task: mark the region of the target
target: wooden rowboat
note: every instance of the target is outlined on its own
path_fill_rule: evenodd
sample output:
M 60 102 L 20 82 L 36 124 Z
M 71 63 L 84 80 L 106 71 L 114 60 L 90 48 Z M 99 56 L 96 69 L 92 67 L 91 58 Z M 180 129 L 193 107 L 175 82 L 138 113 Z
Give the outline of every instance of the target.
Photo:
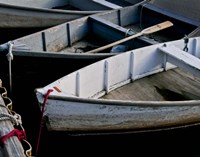
M 40 106 L 46 117 L 46 124 L 49 131 L 62 131 L 80 133 L 112 133 L 157 130 L 199 124 L 200 120 L 200 77 L 200 61 L 198 57 L 200 56 L 200 37 L 190 38 L 187 44 L 187 51 L 185 51 L 185 41 L 184 39 L 157 44 L 129 51 L 104 59 L 73 72 L 41 88 L 36 88 L 35 92 Z
M 89 51 L 106 45 L 129 36 L 134 35 L 149 27 L 153 26 L 168 20 L 173 23 L 173 27 L 154 33 L 143 35 L 127 42 L 122 43 L 122 47 L 123 46 L 129 50 L 162 42 L 176 40 L 182 38 L 196 28 L 200 23 L 191 20 L 175 14 L 172 16 L 161 9 L 155 9 L 154 10 L 155 6 L 151 8 L 152 4 L 148 2 L 144 2 L 144 3 L 119 9 L 106 12 L 85 17 L 61 24 L 30 35 L 19 38 L 12 41 L 14 44 L 12 52 L 14 56 L 23 56 L 36 57 L 50 58 L 87 59 L 102 59 L 109 56 L 116 55 L 116 52 L 112 51 L 112 47 L 103 51 L 97 53 L 93 53 L 89 52 Z M 0 49 L 3 50 L 8 49 L 8 43 L 4 43 L 6 44 L 0 46 Z
M 133 5 L 142 1 L 140 0 L 132 0 L 132 4 L 123 0 L 119 0 L 122 2 L 121 7 L 113 2 L 112 3 L 104 0 L 80 0 L 82 1 L 74 0 L 69 0 L 65 1 L 61 0 L 44 0 L 46 1 L 38 0 L 28 0 L 30 1 L 22 0 L 17 1 L 13 0 L 6 1 L 0 1 L 0 17 L 1 21 L 0 24 L 0 28 L 36 28 L 34 27 L 44 28 L 53 26 L 72 20 L 82 17 L 97 13 L 108 10 L 121 8 L 125 6 Z
M 198 22 L 187 17 L 184 18 L 178 14 L 171 14 L 163 9 L 155 8 L 156 6 L 148 2 L 145 2 L 119 9 L 88 16 L 61 24 L 20 38 L 18 38 L 10 42 L 0 45 L 1 56 L 9 53 L 9 64 L 9 76 L 11 81 L 11 76 L 15 77 L 17 73 L 25 72 L 25 76 L 28 71 L 33 74 L 45 75 L 46 69 L 54 69 L 56 64 L 59 67 L 63 67 L 71 72 L 96 61 L 118 54 L 119 50 L 114 46 L 97 52 L 98 53 L 91 53 L 91 50 L 94 50 L 98 48 L 104 48 L 104 46 L 109 45 L 120 40 L 136 36 L 146 29 L 156 26 L 156 31 L 159 25 L 157 25 L 166 21 L 171 21 L 173 25 L 170 28 L 162 27 L 156 32 L 140 36 L 131 40 L 124 42 L 119 45 L 123 48 L 120 51 L 122 52 L 162 42 L 175 40 L 185 37 L 198 26 Z M 7 59 L 1 57 L 2 62 L 8 63 Z M 59 72 L 59 76 L 64 75 L 63 71 Z

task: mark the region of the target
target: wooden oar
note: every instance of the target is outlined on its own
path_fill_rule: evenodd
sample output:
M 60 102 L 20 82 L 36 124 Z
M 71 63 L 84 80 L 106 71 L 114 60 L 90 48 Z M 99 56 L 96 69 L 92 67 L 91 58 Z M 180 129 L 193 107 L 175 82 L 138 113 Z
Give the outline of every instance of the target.
M 144 35 L 150 34 L 164 29 L 169 27 L 173 26 L 173 23 L 169 21 L 165 21 L 167 22 L 163 22 L 159 24 L 149 27 L 136 34 L 133 35 L 117 41 L 112 43 L 98 48 L 85 52 L 86 53 L 96 53 L 109 48 L 122 43 L 137 37 Z

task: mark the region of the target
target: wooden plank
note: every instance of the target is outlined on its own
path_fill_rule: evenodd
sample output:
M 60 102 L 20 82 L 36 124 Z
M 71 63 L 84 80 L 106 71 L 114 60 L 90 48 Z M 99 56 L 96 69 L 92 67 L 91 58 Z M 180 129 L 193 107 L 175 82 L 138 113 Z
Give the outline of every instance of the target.
M 200 78 L 196 77 L 196 78 L 191 76 L 190 74 L 185 72 L 179 68 L 175 68 L 175 69 L 164 72 L 158 73 L 156 75 L 152 75 L 135 81 L 131 83 L 112 91 L 101 98 L 104 99 L 123 100 L 128 101 L 126 100 L 133 101 L 170 101 L 191 100 L 195 100 L 200 99 Z
M 3 149 L 0 150 L 5 152 L 0 152 L 6 157 L 26 157 L 25 153 L 24 155 L 24 150 L 21 143 L 17 137 L 18 136 L 13 136 L 5 140 L 5 142 L 3 144 Z M 0 136 L 2 136 L 6 135 L 11 132 L 14 128 L 13 125 L 10 120 L 1 120 L 0 123 Z M 0 103 L 2 106 L 0 106 L 0 114 L 9 114 L 7 109 L 4 107 L 3 106 L 5 106 L 5 103 L 2 95 L 0 95 Z
M 172 46 L 162 46 L 164 47 L 159 47 L 159 51 L 160 49 L 162 53 L 163 51 L 167 56 L 167 61 L 185 70 L 186 70 L 194 75 L 199 76 L 200 76 L 200 59 L 191 54 L 177 48 L 178 47 Z

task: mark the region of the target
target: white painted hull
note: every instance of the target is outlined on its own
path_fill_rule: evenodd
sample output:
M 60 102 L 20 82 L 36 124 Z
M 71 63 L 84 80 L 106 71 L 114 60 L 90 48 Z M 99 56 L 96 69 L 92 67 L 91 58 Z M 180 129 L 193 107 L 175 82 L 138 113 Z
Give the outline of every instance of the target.
M 36 93 L 40 106 L 42 106 L 46 93 L 50 90 L 53 90 L 48 97 L 45 110 L 45 114 L 48 118 L 46 123 L 49 130 L 76 132 L 116 132 L 141 131 L 184 126 L 184 125 L 197 124 L 200 122 L 200 106 L 199 83 L 200 79 L 195 76 L 200 76 L 200 60 L 196 57 L 200 57 L 200 37 L 189 39 L 188 48 L 188 52 L 182 51 L 185 45 L 184 40 L 172 41 L 165 44 L 158 44 L 130 51 L 102 60 L 71 73 L 42 88 L 36 88 Z M 186 96 L 183 100 L 167 100 L 157 88 L 167 89 L 176 97 L 177 95 Z M 177 72 L 177 65 L 189 72 Z M 171 51 L 176 50 L 181 52 L 173 55 L 167 53 Z M 151 79 L 152 86 L 147 82 Z M 122 89 L 128 87 L 124 90 Z

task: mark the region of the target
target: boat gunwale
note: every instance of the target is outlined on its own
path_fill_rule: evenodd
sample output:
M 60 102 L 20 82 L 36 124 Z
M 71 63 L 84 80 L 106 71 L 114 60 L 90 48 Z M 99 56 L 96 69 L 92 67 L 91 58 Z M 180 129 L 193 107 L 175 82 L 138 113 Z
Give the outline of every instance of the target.
M 30 11 L 34 11 L 39 12 L 37 11 L 43 12 L 58 13 L 64 14 L 68 13 L 72 14 L 70 13 L 77 14 L 86 14 L 86 15 L 99 13 L 104 12 L 107 10 L 95 11 L 86 11 L 70 10 L 66 10 L 56 9 L 40 8 L 35 7 L 19 6 L 13 5 L 0 3 L 0 8 L 2 7 L 6 7 L 10 9 L 10 8 L 13 9 L 26 10 Z
M 26 50 L 13 50 L 12 52 L 14 56 L 18 56 L 22 57 L 20 56 L 29 57 L 33 57 L 50 58 L 59 58 L 64 59 L 62 58 L 76 59 L 74 58 L 81 59 L 93 59 L 105 57 L 105 58 L 108 57 L 116 55 L 116 53 L 97 53 L 94 55 L 95 54 L 85 53 L 62 53 L 47 51 L 34 51 L 30 50 L 32 51 Z M 33 54 L 35 55 L 32 55 Z
M 103 105 L 114 105 L 125 106 L 129 106 L 134 107 L 132 106 L 149 107 L 169 107 L 186 106 L 199 106 L 200 104 L 200 100 L 193 100 L 175 101 L 137 101 L 139 100 L 133 101 L 114 100 L 108 99 L 110 100 L 106 99 L 97 98 L 99 99 L 90 98 L 86 98 L 62 96 L 49 95 L 48 99 L 63 100 L 65 100 L 75 102 L 80 102 L 91 103 L 89 104 L 95 103 Z

